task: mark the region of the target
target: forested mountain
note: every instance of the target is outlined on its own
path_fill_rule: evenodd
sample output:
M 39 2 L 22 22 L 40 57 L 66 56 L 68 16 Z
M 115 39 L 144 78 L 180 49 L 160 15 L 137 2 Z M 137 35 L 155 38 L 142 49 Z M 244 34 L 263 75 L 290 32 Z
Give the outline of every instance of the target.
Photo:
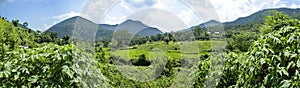
M 244 28 L 246 26 L 255 26 L 255 28 L 257 28 L 255 24 L 260 24 L 264 22 L 266 16 L 274 15 L 272 11 L 277 11 L 287 15 L 292 18 L 299 19 L 300 19 L 300 10 L 299 8 L 295 9 L 287 8 L 276 8 L 274 9 L 267 9 L 261 10 L 248 16 L 239 18 L 235 20 L 230 22 L 226 22 L 222 23 L 225 30 L 237 29 Z M 197 26 L 199 26 L 203 29 L 207 29 L 206 26 L 208 27 L 214 26 L 218 24 L 220 24 L 220 22 L 213 20 L 206 22 L 192 27 L 188 29 L 180 30 L 183 31 L 187 31 L 193 29 Z
M 127 30 L 129 33 L 134 34 L 141 36 L 149 36 L 158 34 L 162 34 L 162 33 L 159 29 L 151 27 L 148 26 L 139 21 L 132 20 L 128 20 L 124 22 L 117 26 L 116 30 Z
M 87 32 L 91 32 L 92 33 L 84 33 L 89 35 L 86 36 L 92 36 L 89 34 L 94 34 L 93 31 L 96 31 L 97 29 L 96 36 L 96 40 L 109 39 L 111 39 L 110 38 L 115 30 L 127 30 L 129 33 L 134 34 L 141 36 L 149 36 L 158 34 L 162 34 L 162 33 L 159 29 L 151 27 L 148 26 L 139 21 L 128 20 L 120 24 L 115 25 L 103 24 L 97 24 L 93 22 L 79 16 L 76 16 L 63 21 L 53 26 L 48 30 L 45 32 L 53 32 L 57 33 L 59 39 L 65 36 L 72 36 L 73 34 L 74 29 L 83 31 Z M 83 39 L 84 37 L 84 35 L 80 35 L 82 36 Z
M 105 28 L 97 27 L 102 25 L 99 25 L 93 22 L 79 16 L 75 16 L 77 17 L 73 17 L 65 20 L 53 26 L 48 30 L 45 32 L 53 32 L 57 33 L 57 37 L 60 38 L 64 37 L 65 36 L 72 36 L 72 34 L 75 28 L 77 30 L 88 31 L 86 32 L 90 31 L 94 31 L 98 30 L 98 34 L 105 34 L 109 35 L 106 33 L 112 33 L 114 29 L 113 30 L 111 26 L 102 26 Z M 104 30 L 104 28 L 106 29 L 108 30 Z
M 196 26 L 191 27 L 187 29 L 181 30 L 179 32 L 189 31 L 195 29 L 196 27 L 200 27 L 205 30 L 208 29 L 205 27 L 210 26 L 215 26 L 223 24 L 222 23 L 218 21 L 214 20 L 210 20 L 210 21 L 200 24 Z
M 287 15 L 293 18 L 298 18 L 300 17 L 299 13 L 300 15 L 300 9 L 298 8 L 299 9 L 283 8 L 278 8 L 274 9 L 265 9 L 257 12 L 249 16 L 245 17 L 238 18 L 237 20 L 230 22 L 228 22 L 222 23 L 227 26 L 238 25 L 252 23 L 263 23 L 266 16 L 273 15 L 272 11 L 275 10 L 273 11 L 277 11 Z

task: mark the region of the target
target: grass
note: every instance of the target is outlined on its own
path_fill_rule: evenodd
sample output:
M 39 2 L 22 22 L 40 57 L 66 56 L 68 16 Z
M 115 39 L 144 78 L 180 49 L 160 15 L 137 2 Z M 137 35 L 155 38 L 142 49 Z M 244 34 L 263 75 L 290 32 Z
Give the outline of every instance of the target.
M 154 42 L 141 45 L 138 45 L 134 46 L 138 48 L 134 49 L 124 50 L 119 50 L 111 53 L 114 55 L 119 56 L 126 60 L 135 59 L 137 59 L 140 55 L 145 54 L 146 58 L 153 59 L 155 58 L 149 58 L 149 55 L 155 51 L 152 50 L 156 50 L 163 51 L 159 53 L 163 53 L 167 56 L 166 57 L 174 59 L 180 59 L 183 57 L 187 58 L 185 57 L 188 55 L 194 54 L 192 55 L 198 54 L 198 56 L 200 56 L 206 54 L 210 54 L 210 50 L 215 47 L 217 46 L 222 46 L 226 43 L 223 41 L 203 41 L 185 42 L 179 42 L 173 43 L 175 42 L 169 42 L 171 43 L 167 44 L 161 41 L 162 42 Z M 214 47 L 212 47 L 213 45 Z

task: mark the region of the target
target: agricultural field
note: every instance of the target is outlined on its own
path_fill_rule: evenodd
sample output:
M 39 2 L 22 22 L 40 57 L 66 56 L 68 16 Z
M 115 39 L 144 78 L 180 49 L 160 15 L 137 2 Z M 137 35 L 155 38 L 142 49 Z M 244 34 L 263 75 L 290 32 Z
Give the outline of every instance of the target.
M 141 45 L 132 46 L 135 48 L 133 49 L 121 50 L 113 51 L 112 54 L 118 56 L 127 60 L 134 58 L 138 58 L 140 55 L 145 54 L 146 57 L 149 58 L 149 54 L 152 53 L 153 50 L 158 50 L 156 49 L 163 51 L 163 53 L 165 53 L 167 57 L 175 59 L 181 59 L 182 55 L 183 53 L 184 55 L 184 50 L 183 52 L 179 49 L 183 47 L 187 47 L 181 44 L 186 43 L 190 45 L 191 46 L 195 46 L 197 47 L 190 50 L 196 50 L 194 54 L 198 54 L 199 56 L 207 54 L 209 55 L 212 51 L 212 42 L 213 42 L 215 47 L 220 46 L 225 46 L 227 42 L 223 41 L 208 40 L 206 41 L 202 41 L 184 42 L 172 42 L 168 44 L 167 44 L 163 42 L 154 42 Z

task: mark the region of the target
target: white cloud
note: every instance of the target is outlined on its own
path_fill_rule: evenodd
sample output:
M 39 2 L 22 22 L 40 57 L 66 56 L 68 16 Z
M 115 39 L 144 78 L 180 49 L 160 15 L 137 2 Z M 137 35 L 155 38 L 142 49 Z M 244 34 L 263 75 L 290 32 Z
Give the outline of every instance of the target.
M 161 0 L 157 0 L 155 5 L 151 6 L 154 8 L 163 9 L 168 9 L 168 6 L 164 4 Z
M 188 24 L 189 26 L 193 26 L 196 25 L 192 23 L 194 23 L 193 20 L 197 20 L 196 17 L 195 15 L 194 17 L 194 12 L 190 9 L 186 10 L 182 10 L 176 15 L 180 18 L 184 20 L 183 21 L 186 23 L 184 24 Z
M 108 10 L 110 6 L 113 5 L 116 0 L 90 0 L 86 3 L 88 4 L 84 7 L 80 16 L 81 16 L 87 19 L 96 23 L 97 23 L 102 20 L 100 19 L 105 16 L 106 13 L 104 12 L 107 12 L 107 8 Z
M 131 8 L 127 5 L 129 4 L 125 3 L 125 1 L 121 1 L 120 3 L 121 7 L 125 8 L 127 10 L 131 10 Z
M 119 2 L 117 6 L 110 9 L 115 11 L 108 12 L 111 14 L 104 14 L 105 19 L 103 21 L 104 23 L 113 24 L 118 24 L 126 20 L 126 18 L 135 13 L 148 8 L 143 7 L 146 6 L 150 6 L 148 7 L 162 10 L 167 11 L 172 13 L 182 20 L 183 22 L 189 26 L 193 26 L 209 20 L 218 20 L 218 17 L 221 22 L 225 22 L 232 21 L 236 20 L 238 18 L 248 16 L 260 10 L 268 8 L 285 7 L 287 7 L 288 3 L 287 5 L 284 1 L 278 0 L 204 0 L 200 2 L 199 0 L 199 2 L 206 6 L 199 6 L 199 8 L 196 8 L 198 13 L 196 14 L 193 9 L 192 11 L 189 6 L 184 6 L 187 4 L 184 4 L 177 0 L 155 0 L 151 6 L 147 5 L 142 5 L 141 8 L 135 8 L 134 5 L 143 4 L 145 4 L 145 0 L 131 0 L 123 1 L 123 0 Z M 106 10 L 105 6 L 110 4 L 115 1 L 113 0 L 109 2 L 96 2 L 96 0 L 90 0 L 94 3 L 89 3 L 89 7 L 88 5 L 84 10 L 88 10 L 82 15 L 87 14 L 86 18 L 89 18 L 93 20 L 99 20 L 101 15 L 103 15 L 103 13 L 98 13 L 105 10 Z M 288 7 L 296 8 L 300 8 L 300 5 L 294 4 L 289 5 Z M 161 17 L 156 17 L 159 18 L 164 18 L 164 16 L 162 15 L 154 15 L 157 16 L 163 16 Z M 215 13 L 216 12 L 218 16 L 216 16 L 217 15 L 211 13 L 211 12 Z M 203 18 L 198 18 L 198 14 L 199 15 Z M 208 5 L 211 4 L 213 5 Z
M 292 8 L 297 8 L 298 6 L 294 3 L 289 7 Z
M 143 23 L 148 25 L 149 26 L 153 27 L 158 28 L 164 32 L 168 32 L 173 31 L 180 30 L 184 28 L 187 28 L 187 25 L 178 17 L 174 14 L 170 12 L 164 10 L 158 9 L 151 8 L 153 9 L 149 9 L 143 10 L 137 13 L 135 13 L 129 17 L 128 18 L 130 19 L 142 21 Z
M 125 16 L 115 16 L 105 15 L 107 16 L 103 19 L 105 22 L 105 24 L 117 24 L 121 23 L 125 21 L 127 16 L 123 15 Z
M 216 10 L 219 15 L 222 22 L 231 21 L 232 21 L 238 18 L 239 17 L 244 17 L 252 14 L 253 13 L 263 9 L 270 8 L 272 8 L 277 7 L 277 6 L 280 1 L 281 0 L 210 0 L 212 4 L 213 4 L 216 9 Z
M 184 22 L 186 24 L 184 25 L 190 26 L 194 26 L 200 24 L 200 22 L 203 22 L 191 8 L 190 6 L 189 6 L 184 2 L 177 0 L 157 0 L 153 6 L 149 8 L 153 8 L 162 10 L 167 11 L 172 13 L 172 15 L 176 16 L 180 19 L 176 20 L 179 21 L 179 20 Z M 164 17 L 160 17 L 158 18 L 162 18 Z
M 277 7 L 287 7 L 287 5 L 285 4 L 281 4 Z
M 58 21 L 61 21 L 75 16 L 79 16 L 81 14 L 78 12 L 71 11 L 68 13 L 62 14 L 57 16 L 51 17 L 54 19 L 58 19 Z
M 71 12 L 67 13 L 51 17 L 44 18 L 40 19 L 45 22 L 44 24 L 37 28 L 34 28 L 34 29 L 43 31 L 48 29 L 52 26 L 58 23 L 59 22 L 60 22 L 67 19 L 75 16 L 79 16 L 81 14 L 79 12 L 69 11 Z M 54 22 L 50 23 L 52 22 L 48 23 L 50 22 L 47 23 L 47 21 L 51 21 L 50 20 Z
M 290 8 L 300 8 L 300 5 L 298 5 L 294 3 L 290 5 Z

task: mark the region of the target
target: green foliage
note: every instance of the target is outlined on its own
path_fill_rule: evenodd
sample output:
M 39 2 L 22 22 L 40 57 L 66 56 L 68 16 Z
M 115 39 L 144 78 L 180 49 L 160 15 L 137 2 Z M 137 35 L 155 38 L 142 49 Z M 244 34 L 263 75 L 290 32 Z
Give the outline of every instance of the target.
M 272 31 L 261 36 L 258 40 L 254 42 L 248 52 L 239 54 L 231 53 L 228 54 L 225 67 L 225 70 L 219 86 L 223 86 L 227 87 L 231 86 L 236 87 L 299 87 L 300 73 L 299 75 L 300 65 L 299 66 L 300 58 L 299 54 L 300 44 L 299 40 L 300 34 L 300 24 L 298 20 L 291 19 L 287 16 L 277 12 L 276 11 L 274 17 L 269 17 L 265 24 L 261 27 L 270 29 L 265 30 Z
M 138 59 L 134 60 L 134 59 L 131 60 L 133 65 L 138 66 L 147 66 L 151 65 L 151 62 L 150 61 L 146 59 L 145 54 L 141 54 L 143 55 L 140 55 Z
M 289 18 L 288 15 L 285 15 L 275 11 L 273 11 L 274 15 L 275 16 L 267 16 L 264 24 L 260 29 L 260 30 L 262 34 L 266 34 L 271 32 L 275 30 L 279 30 L 281 27 L 288 26 L 292 26 L 297 25 L 298 21 L 297 23 L 298 20 Z
M 200 58 L 201 60 L 199 61 L 198 72 L 198 73 L 195 80 L 195 84 L 193 86 L 197 88 L 199 88 L 203 87 L 203 85 L 206 80 L 206 78 L 209 72 L 210 66 L 211 68 L 210 63 L 210 61 L 209 61 L 211 57 L 207 57 L 209 56 L 205 54 L 206 55 L 199 56 L 202 58 Z
M 247 52 L 247 51 L 255 40 L 256 40 L 258 36 L 256 32 L 252 32 L 243 31 L 239 32 L 233 32 L 231 37 L 229 38 L 227 38 L 227 43 L 226 48 L 231 51 L 236 51 Z
M 119 32 L 115 38 L 122 41 L 113 41 L 105 40 L 96 42 L 95 57 L 97 59 L 92 59 L 94 54 L 89 47 L 93 45 L 84 42 L 79 47 L 88 48 L 88 50 L 81 49 L 90 53 L 84 53 L 74 49 L 72 45 L 69 45 L 70 41 L 68 35 L 59 40 L 56 33 L 48 33 L 35 32 L 29 29 L 24 29 L 16 25 L 17 21 L 10 23 L 2 18 L 0 21 L 0 47 L 0 87 L 92 87 L 106 86 L 110 87 L 149 88 L 170 87 L 175 81 L 180 70 L 187 70 L 183 66 L 185 62 L 190 58 L 182 59 L 186 54 L 181 54 L 180 46 L 185 37 L 181 34 L 194 34 L 196 40 L 207 40 L 208 35 L 206 31 L 196 27 L 193 31 L 180 33 L 171 33 L 159 34 L 155 36 L 134 38 L 129 42 L 130 35 L 126 32 Z M 220 69 L 224 69 L 220 80 L 216 85 L 219 87 L 292 87 L 299 87 L 300 77 L 300 24 L 298 20 L 292 19 L 287 16 L 277 12 L 273 12 L 274 16 L 267 17 L 264 24 L 256 23 L 227 27 L 235 30 L 228 30 L 226 35 L 228 42 L 227 49 L 231 50 L 225 56 L 225 65 L 216 69 L 211 67 L 222 65 L 221 58 L 217 57 L 210 57 L 214 52 L 211 45 L 223 44 L 223 42 L 213 41 L 194 41 L 190 43 L 197 43 L 199 49 L 199 53 L 194 55 L 199 55 L 200 59 L 194 84 L 191 85 L 196 88 L 202 87 L 206 81 L 215 81 L 209 77 L 221 73 Z M 125 66 L 131 66 L 130 59 L 135 67 L 139 69 L 144 70 L 151 66 L 153 59 L 149 58 L 150 53 L 154 53 L 150 50 L 157 48 L 166 52 L 166 65 L 160 69 L 162 73 L 158 74 L 156 79 L 151 80 L 144 82 L 129 78 L 124 75 L 117 69 L 120 64 L 115 60 L 123 61 Z M 122 49 L 110 52 L 110 43 L 114 47 Z M 123 45 L 132 45 L 133 48 Z M 180 41 L 176 43 L 175 37 Z M 189 36 L 187 40 L 194 37 Z M 81 42 L 74 42 L 79 45 Z M 128 73 L 132 75 L 137 73 Z
M 77 87 L 79 86 L 79 82 L 76 78 L 76 74 L 74 69 L 73 67 L 77 57 L 76 56 L 73 52 L 72 46 L 71 45 L 63 46 L 59 46 L 51 44 L 48 45 L 40 48 L 34 48 L 32 49 L 26 48 L 9 52 L 7 52 L 7 56 L 4 58 L 0 59 L 0 86 L 3 87 Z
M 195 37 L 196 40 L 209 40 L 210 37 L 209 36 L 207 32 L 207 31 L 204 30 L 200 27 L 198 26 L 193 29 L 193 33 Z
M 29 48 L 37 47 L 43 44 L 40 43 L 48 43 L 52 42 L 60 45 L 69 44 L 68 38 L 65 38 L 61 40 L 56 37 L 56 33 L 42 33 L 39 31 L 35 32 L 30 29 L 25 29 L 17 26 L 13 26 L 16 24 L 12 23 L 9 23 L 9 22 L 2 19 L 0 19 L 0 25 L 1 23 L 0 30 L 0 37 L 1 35 L 0 41 L 3 46 L 5 45 L 6 46 L 10 48 L 8 49 L 14 50 L 19 48 L 20 47 L 31 47 Z M 18 21 L 16 20 L 12 21 L 14 22 Z
M 19 25 L 19 20 L 12 20 L 13 25 L 16 27 L 20 26 Z
M 29 25 L 27 24 L 29 23 L 25 22 L 24 21 L 23 26 L 27 27 Z

